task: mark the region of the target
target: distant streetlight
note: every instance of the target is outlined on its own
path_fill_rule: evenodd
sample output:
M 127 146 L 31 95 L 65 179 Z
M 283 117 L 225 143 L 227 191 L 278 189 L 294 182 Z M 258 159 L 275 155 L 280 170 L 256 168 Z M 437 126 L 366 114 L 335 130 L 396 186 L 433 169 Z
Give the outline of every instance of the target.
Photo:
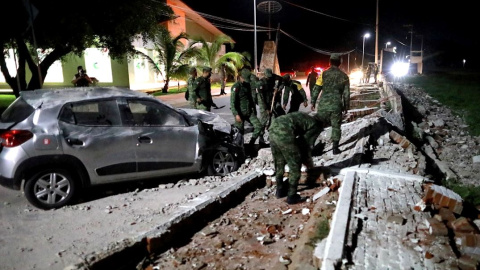
M 463 59 L 463 68 L 465 68 L 466 59 Z
M 386 42 L 385 45 L 386 43 L 386 47 L 384 48 L 388 48 L 388 45 L 391 45 L 391 42 Z
M 363 70 L 364 65 L 363 67 L 364 62 L 364 58 L 365 44 L 365 39 L 371 36 L 370 35 L 369 33 L 365 33 L 367 34 L 363 35 L 363 43 L 362 58 L 362 63 L 361 67 Z

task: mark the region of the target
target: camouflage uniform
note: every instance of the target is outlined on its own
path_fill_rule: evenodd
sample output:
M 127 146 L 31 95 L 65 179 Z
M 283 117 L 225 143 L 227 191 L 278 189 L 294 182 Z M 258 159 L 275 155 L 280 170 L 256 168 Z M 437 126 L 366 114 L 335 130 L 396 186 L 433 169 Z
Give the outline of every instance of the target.
M 299 108 L 302 103 L 307 104 L 308 100 L 304 89 L 299 81 L 293 80 L 288 79 L 287 81 L 286 79 L 283 97 L 283 108 L 285 108 L 288 103 L 289 97 L 291 92 L 291 94 L 290 107 L 288 113 L 299 111 Z
M 335 148 L 340 140 L 341 134 L 342 111 L 349 110 L 350 88 L 349 77 L 337 66 L 331 65 L 329 69 L 325 70 L 321 75 L 320 83 L 324 85 L 321 86 L 316 84 L 314 91 L 311 97 L 312 98 L 311 102 L 312 106 L 317 107 L 317 113 L 324 124 L 332 126 L 332 133 L 331 138 Z M 330 59 L 338 59 L 340 62 L 340 56 L 333 54 Z M 316 106 L 317 99 L 320 92 L 322 92 L 318 106 Z
M 237 81 L 231 88 L 231 97 L 230 104 L 232 113 L 234 117 L 239 115 L 242 121 L 240 122 L 235 121 L 234 125 L 243 133 L 244 131 L 244 126 L 245 120 L 249 122 L 253 125 L 254 129 L 250 143 L 254 143 L 257 138 L 263 134 L 263 126 L 258 119 L 256 115 L 256 107 L 253 99 L 251 87 L 249 82 L 251 73 L 247 70 L 242 70 L 241 75 L 244 80 L 244 82 Z
M 220 67 L 220 76 L 221 90 L 220 95 L 226 95 L 225 89 L 226 83 L 226 79 L 227 73 L 226 68 L 224 63 L 222 63 Z
M 276 81 L 278 81 L 278 89 L 275 98 L 273 109 L 273 115 L 277 117 L 283 115 L 285 115 L 285 111 L 283 109 L 281 105 L 281 101 L 283 84 L 283 78 L 278 75 L 273 73 L 271 69 L 265 69 L 265 75 L 262 79 L 264 87 L 265 87 L 265 91 L 263 91 L 265 101 L 268 107 L 269 112 L 271 108 Z
M 314 144 L 317 138 L 323 129 L 323 125 L 317 116 L 311 116 L 304 112 L 294 112 L 274 119 L 269 129 L 270 142 L 276 173 L 277 192 L 277 197 L 283 197 L 286 189 L 286 185 L 283 182 L 284 168 L 287 163 L 289 167 L 289 173 L 288 196 L 290 197 L 296 194 L 301 172 L 301 167 L 302 163 L 306 164 L 310 168 L 313 166 L 311 156 L 311 152 Z M 283 196 L 278 195 L 283 193 Z
M 268 120 L 269 116 L 268 109 L 269 109 L 265 99 L 264 91 L 265 91 L 264 81 L 259 79 L 258 77 L 252 74 L 251 77 L 251 82 L 250 82 L 252 90 L 252 94 L 254 102 L 258 105 L 260 113 L 260 119 L 259 119 L 262 125 L 265 126 Z
M 365 81 L 363 82 L 368 83 L 369 83 L 371 75 L 372 69 L 371 65 L 369 63 L 366 69 L 365 76 Z
M 374 77 L 374 83 L 377 83 L 377 78 L 379 70 L 379 66 L 378 64 L 374 64 L 374 71 L 373 69 Z
M 312 67 L 312 69 L 307 78 L 306 85 L 307 86 L 309 87 L 310 91 L 310 93 L 312 93 L 317 79 L 318 78 L 318 74 Z
M 201 110 L 210 111 L 211 111 L 212 104 L 213 105 L 214 105 L 212 97 L 211 90 L 210 76 L 206 77 L 205 76 L 201 76 L 196 79 L 196 83 L 197 85 L 194 90 L 195 94 L 194 96 L 197 98 L 197 109 Z M 203 72 L 210 72 L 211 75 L 211 68 L 207 67 L 203 67 Z M 199 103 L 198 99 L 202 99 Z
M 196 75 L 195 73 L 195 76 L 190 76 L 187 81 L 187 85 L 188 99 L 190 107 L 196 109 L 197 107 L 197 103 L 196 99 L 197 97 L 195 93 L 195 90 L 197 86 Z

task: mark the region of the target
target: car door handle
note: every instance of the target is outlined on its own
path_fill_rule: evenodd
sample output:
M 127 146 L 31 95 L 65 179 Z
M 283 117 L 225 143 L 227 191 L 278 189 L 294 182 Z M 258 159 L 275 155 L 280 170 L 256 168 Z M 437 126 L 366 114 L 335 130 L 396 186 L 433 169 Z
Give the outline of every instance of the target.
M 83 141 L 80 140 L 75 138 L 67 138 L 66 140 L 69 145 L 83 145 Z
M 146 143 L 150 144 L 152 143 L 152 139 L 150 137 L 146 136 L 140 136 L 139 138 L 138 136 L 138 141 L 141 143 Z

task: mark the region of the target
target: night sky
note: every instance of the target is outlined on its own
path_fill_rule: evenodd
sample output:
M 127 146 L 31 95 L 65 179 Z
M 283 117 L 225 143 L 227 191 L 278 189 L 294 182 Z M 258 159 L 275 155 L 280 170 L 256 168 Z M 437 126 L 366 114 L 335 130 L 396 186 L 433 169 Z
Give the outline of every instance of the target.
M 431 65 L 451 67 L 461 66 L 462 60 L 466 59 L 466 67 L 476 68 L 480 59 L 477 51 L 480 45 L 478 33 L 474 27 L 479 24 L 473 20 L 478 16 L 472 2 L 464 1 L 449 2 L 408 0 L 403 1 L 379 0 L 379 48 L 384 48 L 387 41 L 397 48 L 398 55 L 409 53 L 411 36 L 409 32 L 413 28 L 413 50 L 423 49 L 425 58 Z M 355 50 L 351 55 L 351 61 L 361 62 L 363 35 L 368 32 L 372 36 L 365 40 L 365 61 L 374 61 L 375 43 L 376 0 L 350 1 L 327 1 L 295 0 L 285 1 L 277 0 L 283 6 L 279 12 L 270 16 L 257 10 L 257 26 L 269 26 L 276 29 L 279 23 L 280 28 L 298 40 L 318 50 L 332 52 L 343 52 Z M 328 66 L 328 56 L 298 43 L 286 35 L 280 34 L 278 51 L 280 67 L 283 71 L 291 68 L 302 70 L 311 65 L 319 65 Z M 206 1 L 184 0 L 182 1 L 196 11 L 253 25 L 253 0 L 212 0 Z M 225 33 L 233 38 L 236 43 L 233 51 L 248 51 L 253 57 L 254 43 L 254 32 L 232 30 L 218 27 Z M 263 42 L 269 38 L 266 32 L 257 32 L 259 63 Z M 246 28 L 208 18 L 210 22 L 231 27 Z M 275 32 L 270 38 L 275 41 Z M 256 0 L 257 5 L 264 1 Z M 412 24 L 412 28 L 405 27 Z M 309 11 L 303 8 L 314 10 Z

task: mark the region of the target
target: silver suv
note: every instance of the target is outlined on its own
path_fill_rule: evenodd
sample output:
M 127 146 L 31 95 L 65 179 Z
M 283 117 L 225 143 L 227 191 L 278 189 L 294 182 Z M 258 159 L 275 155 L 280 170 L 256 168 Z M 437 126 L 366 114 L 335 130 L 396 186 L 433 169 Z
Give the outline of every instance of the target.
M 237 129 L 214 113 L 190 109 L 176 109 L 149 95 L 122 88 L 73 88 L 71 89 L 25 91 L 2 113 L 0 121 L 0 184 L 13 189 L 24 190 L 25 196 L 32 205 L 44 209 L 58 208 L 71 203 L 82 187 L 125 181 L 191 173 L 207 173 L 211 175 L 225 175 L 237 169 L 244 159 L 243 138 Z

